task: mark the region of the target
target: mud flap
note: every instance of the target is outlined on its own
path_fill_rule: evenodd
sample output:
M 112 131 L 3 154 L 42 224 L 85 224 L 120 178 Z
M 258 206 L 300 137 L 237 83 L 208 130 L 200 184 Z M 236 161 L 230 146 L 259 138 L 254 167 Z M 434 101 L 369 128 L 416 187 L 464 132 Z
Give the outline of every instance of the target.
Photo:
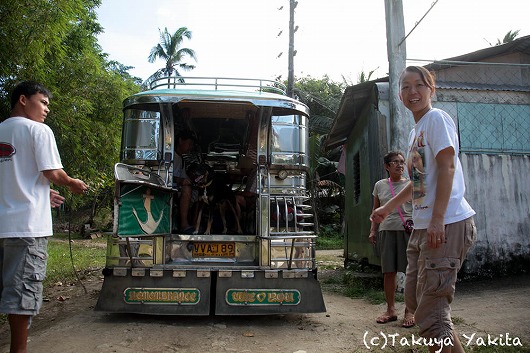
M 105 269 L 104 273 L 105 277 L 95 310 L 116 313 L 133 313 L 163 315 L 209 315 L 210 311 L 211 276 L 209 271 L 185 270 L 174 271 L 168 270 L 158 270 L 146 268 L 114 268 L 113 270 Z
M 261 315 L 295 313 L 317 313 L 326 311 L 320 285 L 313 272 L 305 270 L 301 271 L 276 270 L 272 271 L 219 271 L 216 283 L 215 315 Z

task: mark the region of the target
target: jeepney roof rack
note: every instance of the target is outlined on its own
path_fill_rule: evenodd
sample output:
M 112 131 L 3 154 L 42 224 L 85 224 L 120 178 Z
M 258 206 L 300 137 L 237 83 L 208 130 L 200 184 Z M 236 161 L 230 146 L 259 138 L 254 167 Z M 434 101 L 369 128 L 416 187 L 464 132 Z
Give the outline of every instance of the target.
M 275 93 L 277 94 L 286 95 L 286 86 L 280 82 L 273 80 L 264 79 L 242 78 L 216 77 L 165 76 L 154 79 L 149 82 L 144 82 L 143 87 L 151 90 L 160 89 L 177 89 L 181 88 L 202 90 L 200 89 L 221 90 L 231 90 Z

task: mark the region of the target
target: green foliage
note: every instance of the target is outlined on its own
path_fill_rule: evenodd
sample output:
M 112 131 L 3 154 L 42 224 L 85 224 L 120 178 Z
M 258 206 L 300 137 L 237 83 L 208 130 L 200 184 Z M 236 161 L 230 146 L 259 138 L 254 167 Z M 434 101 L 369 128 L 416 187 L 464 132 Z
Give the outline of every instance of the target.
M 50 101 L 51 110 L 47 122 L 55 134 L 65 171 L 72 176 L 84 180 L 90 187 L 90 195 L 70 197 L 66 189 L 59 190 L 68 197 L 69 205 L 74 208 L 90 206 L 94 211 L 103 202 L 107 202 L 113 186 L 113 164 L 118 161 L 121 135 L 121 103 L 126 96 L 139 91 L 138 80 L 127 73 L 127 67 L 115 62 L 108 62 L 97 41 L 97 34 L 103 30 L 98 22 L 95 10 L 100 4 L 101 0 L 51 0 L 45 1 L 5 0 L 0 3 L 0 16 L 2 23 L 0 34 L 0 111 L 2 118 L 9 116 L 8 94 L 18 82 L 28 79 L 39 81 L 51 90 L 53 97 Z
M 344 201 L 344 177 L 337 172 L 337 165 L 340 155 L 340 149 L 326 150 L 325 145 L 326 134 L 330 131 L 345 88 L 345 84 L 333 82 L 326 74 L 320 79 L 313 78 L 309 75 L 302 78 L 296 78 L 293 91 L 299 100 L 308 106 L 310 110 L 309 126 L 309 147 L 310 169 L 309 189 L 315 202 L 315 208 L 319 222 L 325 224 L 332 222 L 336 224 L 341 224 Z M 329 243 L 328 239 L 320 238 L 317 244 L 322 248 L 333 248 L 337 246 L 336 242 Z
M 334 82 L 325 74 L 320 80 L 309 76 L 295 79 L 293 92 L 298 96 L 298 99 L 309 107 L 311 113 L 311 117 L 309 121 L 309 129 L 311 134 L 314 133 L 321 134 L 329 132 L 334 118 L 339 107 L 340 103 L 345 87 L 343 84 Z
M 194 69 L 195 66 L 183 62 L 184 58 L 188 56 L 196 61 L 196 53 L 191 49 L 181 47 L 184 39 L 192 39 L 192 32 L 185 27 L 179 28 L 175 33 L 171 34 L 166 27 L 164 31 L 160 31 L 160 42 L 152 48 L 148 58 L 148 61 L 152 63 L 159 59 L 165 60 L 165 67 L 158 70 L 146 80 L 143 87 L 146 87 L 153 81 L 163 76 L 171 76 L 174 71 L 176 76 L 182 76 L 179 68 L 186 71 Z
M 317 134 L 312 134 L 309 139 L 310 176 L 311 175 L 310 183 L 318 219 L 321 224 L 333 224 L 339 227 L 342 223 L 345 196 L 344 189 L 344 176 L 337 172 L 338 159 L 340 158 L 340 149 L 326 151 L 324 147 L 324 137 Z
M 93 225 L 92 223 L 93 228 L 103 231 L 105 231 L 112 230 L 113 222 L 113 210 L 109 207 L 100 207 L 97 211 L 95 215 L 94 214 Z
M 342 235 L 340 231 L 340 226 L 336 224 L 324 224 L 319 227 L 319 231 L 317 241 L 316 240 L 317 250 L 343 249 L 343 239 Z
M 502 41 L 499 39 L 497 39 L 497 41 L 496 46 L 508 43 L 514 41 L 519 34 L 520 30 L 515 30 L 513 31 L 511 30 L 507 32 Z

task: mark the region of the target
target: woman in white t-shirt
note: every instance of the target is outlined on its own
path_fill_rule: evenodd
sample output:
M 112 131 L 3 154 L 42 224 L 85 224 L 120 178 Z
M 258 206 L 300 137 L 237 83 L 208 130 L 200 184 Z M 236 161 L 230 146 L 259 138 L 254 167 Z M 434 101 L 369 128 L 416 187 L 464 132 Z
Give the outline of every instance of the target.
M 430 352 L 463 352 L 462 346 L 452 324 L 450 304 L 454 298 L 455 285 L 457 274 L 469 249 L 476 239 L 476 229 L 473 218 L 475 212 L 464 198 L 465 188 L 462 167 L 458 156 L 459 152 L 458 131 L 452 118 L 444 111 L 432 107 L 431 100 L 435 92 L 435 82 L 434 75 L 424 68 L 416 65 L 405 68 L 400 78 L 400 98 L 407 109 L 412 112 L 415 122 L 415 126 L 409 136 L 409 149 L 407 157 L 407 166 L 411 180 L 408 186 L 393 199 L 372 213 L 371 220 L 379 223 L 398 205 L 412 198 L 414 227 L 407 250 L 408 265 L 406 274 L 405 297 L 407 308 L 414 311 L 416 323 L 420 328 L 419 332 L 422 337 L 444 343 L 428 347 Z

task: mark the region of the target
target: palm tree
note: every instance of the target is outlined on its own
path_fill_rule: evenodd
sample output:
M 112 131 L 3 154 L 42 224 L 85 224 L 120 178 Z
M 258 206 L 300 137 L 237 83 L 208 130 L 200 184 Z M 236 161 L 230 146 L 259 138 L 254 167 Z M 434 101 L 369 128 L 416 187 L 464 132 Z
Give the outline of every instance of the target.
M 510 30 L 504 37 L 502 43 L 500 39 L 497 39 L 497 43 L 496 44 L 497 46 L 511 42 L 516 39 L 516 38 L 521 30 L 516 30 L 514 31 Z
M 185 57 L 188 56 L 196 61 L 196 55 L 193 49 L 185 48 L 181 48 L 184 38 L 191 39 L 193 33 L 186 28 L 188 27 L 180 27 L 175 33 L 171 34 L 166 27 L 164 31 L 160 31 L 160 43 L 153 47 L 149 55 L 148 60 L 151 64 L 157 59 L 163 59 L 166 63 L 165 67 L 158 70 L 145 81 L 144 86 L 145 86 L 163 75 L 171 76 L 174 72 L 176 76 L 181 76 L 179 69 L 187 71 L 195 68 L 195 66 L 182 62 Z M 183 82 L 182 78 L 180 81 Z

